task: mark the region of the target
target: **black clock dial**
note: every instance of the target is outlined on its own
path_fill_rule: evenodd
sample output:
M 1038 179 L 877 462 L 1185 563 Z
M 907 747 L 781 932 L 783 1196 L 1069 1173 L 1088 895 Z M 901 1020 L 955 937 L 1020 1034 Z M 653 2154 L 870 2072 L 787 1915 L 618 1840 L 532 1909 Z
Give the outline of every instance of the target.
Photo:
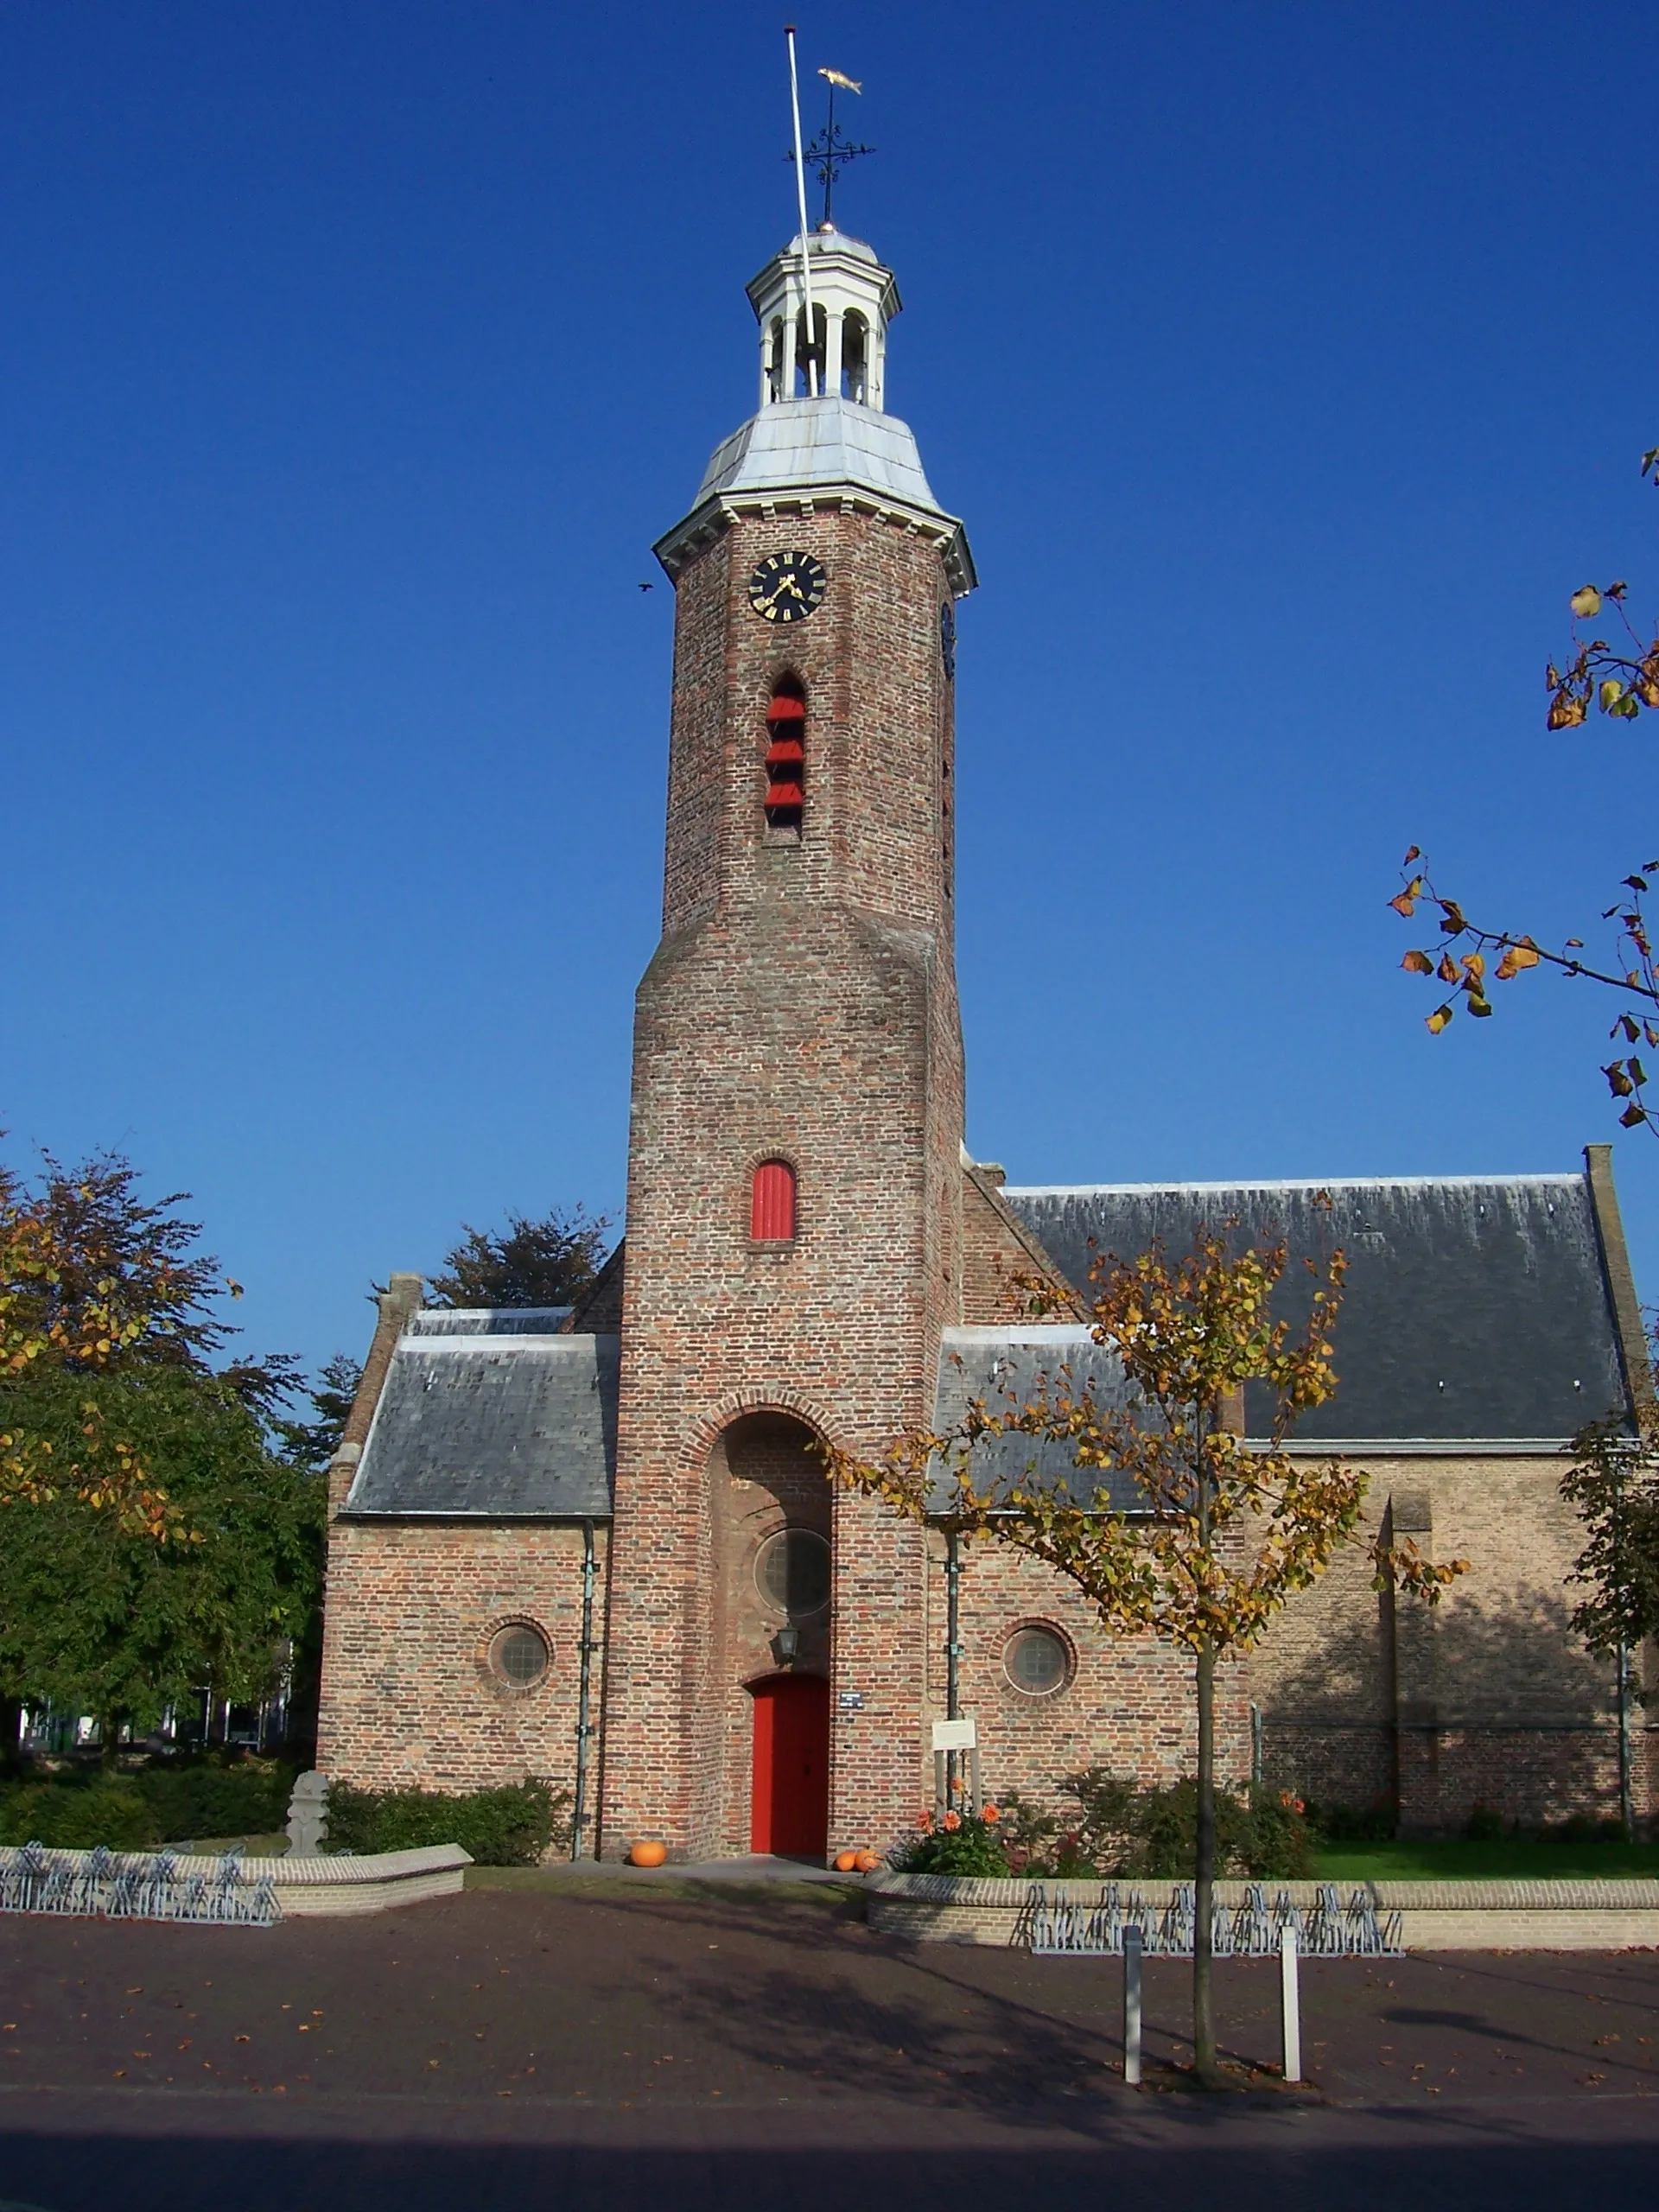
M 956 671 L 957 631 L 953 602 L 947 601 L 941 604 L 939 620 L 941 656 L 945 676 L 953 679 Z
M 815 557 L 798 550 L 771 554 L 759 563 L 749 580 L 749 600 L 753 611 L 770 622 L 787 624 L 810 617 L 822 603 L 827 582 L 825 569 Z

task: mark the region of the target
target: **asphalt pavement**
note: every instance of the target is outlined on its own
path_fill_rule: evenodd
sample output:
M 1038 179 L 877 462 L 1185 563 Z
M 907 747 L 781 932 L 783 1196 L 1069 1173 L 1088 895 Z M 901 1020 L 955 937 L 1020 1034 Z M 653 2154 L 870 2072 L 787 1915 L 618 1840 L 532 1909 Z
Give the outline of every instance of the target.
M 1170 2207 L 1397 2206 L 1407 2193 L 1465 2212 L 1588 2206 L 1611 2189 L 1651 2202 L 1659 2141 L 1659 1955 L 1491 1954 L 1303 1963 L 1304 2089 L 1279 2082 L 1277 1963 L 1224 1961 L 1216 1969 L 1230 2090 L 1206 2096 L 1186 2085 L 1188 1967 L 1148 1962 L 1146 2088 L 1121 2081 L 1117 1962 L 895 1942 L 864 1926 L 856 1892 L 835 1886 L 525 1878 L 373 1918 L 292 1921 L 270 1930 L 18 1916 L 0 1919 L 0 2202 L 59 2212 L 526 2212 L 543 2205 L 690 2211 L 737 2203 L 922 2212 L 969 2202 L 1007 2212 L 1068 2196 Z

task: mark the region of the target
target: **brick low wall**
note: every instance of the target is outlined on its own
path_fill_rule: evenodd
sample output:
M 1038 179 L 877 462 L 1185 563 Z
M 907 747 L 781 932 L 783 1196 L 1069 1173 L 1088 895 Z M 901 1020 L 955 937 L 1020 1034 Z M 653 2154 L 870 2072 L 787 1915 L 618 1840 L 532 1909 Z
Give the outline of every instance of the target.
M 441 1845 L 358 1856 L 341 1854 L 249 1859 L 243 1862 L 244 1877 L 251 1881 L 270 1875 L 283 1917 L 355 1916 L 461 1892 L 471 1856 L 459 1845 Z
M 1337 1885 L 1340 1896 L 1363 1887 L 1382 1916 L 1399 1910 L 1405 1948 L 1411 1951 L 1507 1949 L 1606 1950 L 1659 1946 L 1659 1880 L 1394 1882 Z M 866 1893 L 867 1919 L 875 1930 L 906 1939 L 1011 1948 L 1024 1944 L 1032 1885 L 1011 1880 L 885 1873 L 872 1880 Z M 1109 1884 L 1090 1880 L 1047 1884 L 1048 1897 L 1090 1907 L 1105 1904 Z M 1264 1884 L 1271 1899 L 1285 1894 L 1300 1907 L 1315 1904 L 1321 1884 L 1304 1881 Z M 1121 1891 L 1133 1886 L 1160 1913 L 1171 1903 L 1175 1884 L 1150 1881 L 1118 1885 Z M 1244 1904 L 1247 1883 L 1225 1879 L 1216 1884 L 1217 1898 L 1230 1908 Z

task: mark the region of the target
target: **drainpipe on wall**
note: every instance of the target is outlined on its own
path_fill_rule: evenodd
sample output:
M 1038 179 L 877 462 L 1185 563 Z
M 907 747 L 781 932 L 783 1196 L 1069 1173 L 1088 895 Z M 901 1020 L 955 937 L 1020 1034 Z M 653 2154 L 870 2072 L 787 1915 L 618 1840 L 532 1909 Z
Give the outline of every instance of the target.
M 590 1721 L 590 1696 L 593 1653 L 593 1617 L 595 1579 L 594 1524 L 589 1520 L 583 1522 L 583 1572 L 576 1758 L 571 1853 L 573 1860 L 582 1859 L 589 1761 L 589 1743 L 594 1732 Z
M 959 1665 L 962 1649 L 959 1634 L 959 1585 L 962 1573 L 959 1534 L 954 1527 L 947 1531 L 946 1585 L 947 1592 L 946 1694 L 948 1719 L 959 1719 Z M 946 1767 L 945 1809 L 954 1805 L 955 1785 L 959 1775 L 960 1754 L 953 1751 L 947 1755 Z

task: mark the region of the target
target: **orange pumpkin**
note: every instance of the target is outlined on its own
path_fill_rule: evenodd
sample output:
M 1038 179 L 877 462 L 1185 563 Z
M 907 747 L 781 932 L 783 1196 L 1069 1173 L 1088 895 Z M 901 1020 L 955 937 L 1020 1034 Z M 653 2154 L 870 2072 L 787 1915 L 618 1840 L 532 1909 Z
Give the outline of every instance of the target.
M 834 1862 L 834 1871 L 843 1872 L 855 1871 L 859 1862 L 859 1853 L 848 1850 L 836 1854 Z
M 857 1871 L 865 1873 L 874 1872 L 879 1869 L 882 1863 L 880 1855 L 872 1851 L 866 1850 L 856 1854 L 855 1864 Z
M 636 1840 L 632 1846 L 629 1856 L 630 1863 L 637 1866 L 647 1868 L 659 1867 L 665 1863 L 667 1854 L 666 1845 L 658 1840 L 650 1839 Z

